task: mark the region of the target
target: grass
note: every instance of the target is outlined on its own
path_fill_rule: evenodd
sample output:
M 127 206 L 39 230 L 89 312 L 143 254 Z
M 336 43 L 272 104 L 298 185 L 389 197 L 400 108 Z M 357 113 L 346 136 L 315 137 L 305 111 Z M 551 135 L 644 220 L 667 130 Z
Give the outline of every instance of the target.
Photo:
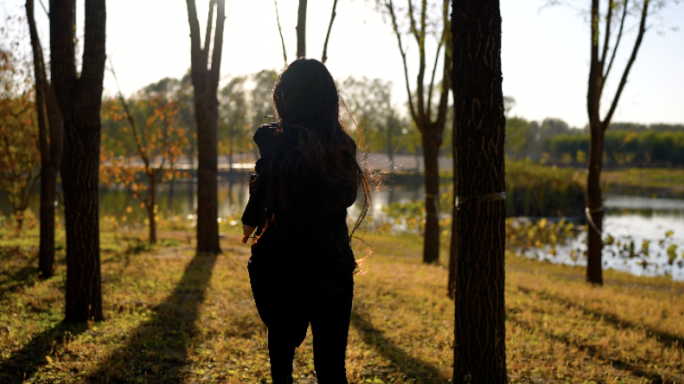
M 44 282 L 36 277 L 37 231 L 29 230 L 20 238 L 0 233 L 0 321 L 0 383 L 233 383 L 270 381 L 265 327 L 260 321 L 253 302 L 246 271 L 249 249 L 238 244 L 237 234 L 230 231 L 222 243 L 224 253 L 216 257 L 196 256 L 185 232 L 161 233 L 165 244 L 135 253 L 129 242 L 108 232 L 103 235 L 102 272 L 106 321 L 78 326 L 62 324 L 64 274 L 64 250 L 59 250 L 57 276 Z M 684 382 L 684 284 L 658 279 L 641 278 L 607 271 L 605 288 L 588 287 L 582 280 L 582 269 L 535 262 L 507 254 L 506 310 L 507 316 L 507 364 L 511 383 L 661 383 Z M 446 383 L 451 378 L 454 305 L 445 295 L 446 268 L 420 264 L 421 238 L 415 235 L 391 236 L 366 236 L 374 251 L 364 265 L 365 273 L 357 277 L 347 359 L 348 376 L 353 383 Z M 294 365 L 298 383 L 315 382 L 311 335 L 297 351 Z M 63 244 L 63 235 L 58 235 L 58 244 Z
M 631 169 L 608 171 L 604 171 L 602 175 L 602 181 L 610 191 L 622 192 L 634 194 L 643 194 L 643 192 L 649 192 L 654 195 L 663 195 L 675 197 L 680 197 L 684 196 L 684 169 L 678 168 L 657 168 L 651 169 L 631 168 Z

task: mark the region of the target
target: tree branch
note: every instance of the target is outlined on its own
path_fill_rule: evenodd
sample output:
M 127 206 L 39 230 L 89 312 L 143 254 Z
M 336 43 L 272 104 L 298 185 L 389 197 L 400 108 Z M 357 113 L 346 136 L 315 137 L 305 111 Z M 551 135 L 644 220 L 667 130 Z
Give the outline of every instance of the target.
M 188 18 L 190 30 L 191 46 L 191 60 L 195 62 L 202 59 L 202 52 L 200 38 L 200 30 L 196 7 L 195 0 L 186 0 L 187 7 L 188 11 Z M 192 66 L 193 72 L 193 79 L 195 76 L 195 72 L 201 69 L 194 65 Z M 204 63 L 204 70 L 206 70 L 206 60 Z
M 150 162 L 147 154 L 142 147 L 140 137 L 134 120 L 131 115 L 127 104 L 122 94 L 114 68 L 113 64 L 110 57 L 110 62 L 111 72 L 114 78 L 115 82 L 117 86 L 119 100 L 122 104 L 126 117 L 133 132 L 136 146 L 145 166 L 145 172 L 149 173 L 150 166 Z
M 440 138 L 439 143 L 441 145 L 441 135 L 445 126 L 448 106 L 448 98 L 449 92 L 452 88 L 452 82 L 451 75 L 453 63 L 452 51 L 450 49 L 453 45 L 453 41 L 451 31 L 451 23 L 449 19 L 448 8 L 449 0 L 445 0 L 443 11 L 443 19 L 444 27 L 443 34 L 446 46 L 445 47 L 443 69 L 443 75 L 439 106 L 438 105 L 437 118 L 435 124 L 437 127 L 441 127 L 442 131 L 438 133 Z
M 96 114 L 99 122 L 99 113 L 103 84 L 106 55 L 106 4 L 105 0 L 89 0 L 85 2 L 85 10 L 86 18 L 84 36 L 84 49 L 82 57 L 82 72 L 78 82 L 80 90 L 78 97 L 84 101 L 83 109 L 88 111 L 87 114 Z M 54 22 L 53 18 L 50 23 Z
M 410 84 L 409 80 L 407 63 L 406 54 L 404 50 L 401 38 L 401 34 L 398 28 L 392 0 L 388 0 L 385 4 L 385 6 L 388 10 L 390 14 L 394 31 L 396 36 L 397 36 L 398 44 L 403 63 L 405 79 L 406 87 L 407 92 L 409 101 L 409 105 L 411 116 L 414 122 L 417 122 L 418 120 L 416 113 L 410 88 Z
M 408 14 L 410 22 L 410 25 L 411 31 L 418 42 L 420 43 L 420 35 L 416 25 L 415 17 L 414 16 L 413 5 L 412 0 L 408 0 Z
M 217 12 L 216 27 L 214 39 L 214 47 L 212 55 L 212 59 L 211 68 L 209 74 L 210 87 L 212 95 L 216 95 L 216 91 L 218 87 L 222 52 L 223 38 L 225 22 L 225 0 L 215 0 L 217 3 Z
M 613 10 L 614 4 L 613 0 L 609 0 L 608 7 L 608 12 L 606 18 L 606 28 L 602 53 L 600 58 L 601 72 L 603 72 L 604 67 L 608 49 L 611 31 L 612 14 Z
M 307 0 L 299 0 L 298 16 L 298 20 L 296 28 L 297 34 L 297 58 L 304 57 L 306 56 L 306 28 Z
M 600 78 L 601 77 L 598 44 L 599 46 L 599 0 L 592 0 L 591 15 L 591 45 L 590 68 L 587 96 L 587 112 L 591 124 L 596 121 L 600 121 L 599 110 L 600 95 L 598 91 Z
M 37 31 L 34 15 L 34 0 L 27 0 L 25 5 L 27 13 L 27 17 L 33 54 L 33 62 L 35 82 L 35 102 L 39 133 L 39 148 L 41 155 L 41 167 L 50 166 L 50 157 L 46 155 L 49 153 L 48 130 L 46 119 L 45 106 L 45 91 L 47 87 L 46 73 L 44 67 L 44 63 L 42 49 Z
M 448 96 L 451 89 L 451 77 L 452 57 L 448 49 L 445 49 L 444 58 L 444 72 L 443 77 L 440 97 L 440 101 L 438 105 L 437 118 L 435 124 L 438 127 L 442 127 L 442 132 L 440 132 L 440 138 L 445 125 L 447 112 L 448 108 Z M 441 139 L 440 144 L 441 146 Z
M 56 16 L 50 20 L 50 36 L 51 66 L 52 80 L 57 96 L 61 110 L 67 111 L 72 107 L 73 89 L 73 84 L 76 79 L 75 48 L 75 33 L 74 29 L 75 21 L 75 0 L 50 0 L 51 16 Z
M 285 66 L 287 66 L 288 62 L 286 53 L 286 49 L 283 36 L 282 34 L 282 30 L 281 25 L 279 19 L 279 15 L 277 3 L 277 0 L 274 0 L 276 15 L 278 30 L 280 35 L 281 43 L 283 51 L 283 57 Z M 326 42 L 327 44 L 327 40 L 326 38 Z
M 215 0 L 209 0 L 209 4 L 208 17 L 205 34 L 205 38 L 204 47 L 202 51 L 203 57 L 203 62 L 208 63 L 209 52 L 211 41 L 211 33 L 213 25 L 213 13 Z
M 427 116 L 431 121 L 431 110 L 432 94 L 434 83 L 435 75 L 439 57 L 444 42 L 443 39 L 439 42 L 432 71 L 431 78 L 429 86 L 428 94 L 427 109 Z
M 640 25 L 638 35 L 636 40 L 629 60 L 623 74 L 622 78 L 615 95 L 609 111 L 602 123 L 604 132 L 606 130 L 616 109 L 620 97 L 625 85 L 626 85 L 628 75 L 635 60 L 639 49 L 642 42 L 645 31 L 646 21 L 648 13 L 648 8 L 650 0 L 644 0 L 643 8 L 642 8 Z
M 419 125 L 424 124 L 427 116 L 428 123 L 429 121 L 430 112 L 425 110 L 424 79 L 426 66 L 425 47 L 426 25 L 427 0 L 423 0 L 421 10 L 421 24 L 420 39 L 418 40 L 419 52 L 419 70 L 417 78 L 418 109 L 418 114 L 421 121 Z
M 50 13 L 47 10 L 47 9 L 44 4 L 42 0 L 39 0 L 39 1 L 41 5 L 41 6 L 46 14 L 49 20 L 50 17 Z
M 604 79 L 608 79 L 607 78 L 613 65 L 617 50 L 620 43 L 623 32 L 624 27 L 624 23 L 627 15 L 627 1 L 629 0 L 625 0 L 623 12 L 618 33 L 617 38 L 608 66 L 604 75 L 603 76 Z
M 324 47 L 322 57 L 322 63 L 326 64 L 325 63 L 327 60 L 327 49 L 330 35 L 333 23 L 336 16 L 336 8 L 338 1 L 339 0 L 334 0 L 330 21 L 324 44 Z

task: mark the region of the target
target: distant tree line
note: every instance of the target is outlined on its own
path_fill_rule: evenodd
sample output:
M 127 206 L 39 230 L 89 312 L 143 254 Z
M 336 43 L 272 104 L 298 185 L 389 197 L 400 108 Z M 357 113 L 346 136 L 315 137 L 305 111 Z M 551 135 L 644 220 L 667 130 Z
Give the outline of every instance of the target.
M 671 167 L 684 165 L 684 124 L 654 124 L 648 125 L 633 123 L 615 123 L 605 132 L 604 143 L 604 166 L 611 167 Z M 546 164 L 586 166 L 590 142 L 588 128 L 580 129 L 570 128 L 568 124 L 559 119 L 547 118 L 540 123 L 517 117 L 507 119 L 506 155 L 512 159 L 529 159 Z
M 393 83 L 382 79 L 356 78 L 350 77 L 340 82 L 340 88 L 344 105 L 341 117 L 346 128 L 355 136 L 363 137 L 360 143 L 364 152 L 387 154 L 391 160 L 395 154 L 422 156 L 423 152 L 419 133 L 402 108 L 395 105 L 391 99 Z M 220 88 L 217 95 L 219 103 L 217 138 L 219 155 L 228 156 L 231 163 L 237 160 L 236 155 L 251 153 L 257 155 L 257 150 L 252 141 L 252 135 L 256 127 L 275 120 L 270 93 L 277 76 L 277 71 L 265 69 L 252 74 L 232 76 Z M 193 114 L 193 98 L 189 73 L 181 78 L 165 78 L 144 87 L 126 98 L 132 116 L 140 126 L 144 126 L 148 117 L 153 115 L 153 108 L 144 101 L 153 97 L 176 102 L 179 108 L 175 123 L 178 128 L 184 130 L 191 138 L 197 136 Z M 105 151 L 116 156 L 133 156 L 135 141 L 126 119 L 115 119 L 109 108 L 119 108 L 120 104 L 114 97 L 103 104 L 102 116 L 103 136 L 102 144 Z M 440 149 L 440 156 L 450 156 L 451 136 L 453 113 L 451 106 L 447 113 L 447 121 L 443 143 Z M 182 149 L 182 154 L 192 159 L 196 157 L 195 140 L 190 140 L 188 145 Z

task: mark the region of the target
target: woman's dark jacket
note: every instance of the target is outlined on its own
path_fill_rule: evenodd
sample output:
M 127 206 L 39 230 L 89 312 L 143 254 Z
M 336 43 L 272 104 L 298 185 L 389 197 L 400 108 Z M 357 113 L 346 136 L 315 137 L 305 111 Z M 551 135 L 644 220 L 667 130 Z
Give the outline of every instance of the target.
M 242 217 L 242 223 L 257 228 L 258 241 L 252 247 L 252 257 L 250 261 L 250 274 L 275 274 L 286 279 L 280 283 L 309 291 L 327 293 L 336 290 L 340 279 L 351 275 L 356 265 L 351 248 L 347 223 L 347 208 L 356 201 L 358 186 L 358 177 L 355 171 L 349 173 L 355 176 L 351 179 L 342 177 L 322 177 L 313 169 L 310 173 L 299 161 L 299 128 L 282 127 L 278 124 L 262 125 L 256 132 L 253 138 L 259 149 L 261 157 L 256 163 L 255 174 L 250 179 L 250 197 Z M 344 161 L 350 168 L 355 166 L 356 146 L 352 139 L 345 134 L 346 145 L 350 147 L 349 158 Z M 279 204 L 276 193 L 288 193 L 287 208 Z M 288 173 L 289 178 L 278 183 L 279 177 L 273 172 Z M 285 192 L 276 186 L 285 183 Z M 295 171 L 288 167 L 298 167 Z

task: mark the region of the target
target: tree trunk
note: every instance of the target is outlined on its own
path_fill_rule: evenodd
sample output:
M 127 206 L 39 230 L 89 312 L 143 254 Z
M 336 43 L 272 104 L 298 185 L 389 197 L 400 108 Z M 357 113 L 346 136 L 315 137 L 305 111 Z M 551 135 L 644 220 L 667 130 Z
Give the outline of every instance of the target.
M 449 259 L 448 273 L 447 296 L 454 301 L 455 297 L 456 283 L 456 271 L 458 258 L 459 246 L 460 245 L 459 238 L 460 231 L 458 223 L 457 190 L 458 178 L 457 174 L 458 170 L 458 149 L 455 143 L 458 139 L 457 134 L 456 119 L 453 120 L 452 135 L 452 153 L 453 169 L 452 173 L 453 181 L 452 217 L 451 228 L 451 237 Z
M 27 0 L 26 4 L 27 18 L 29 25 L 33 55 L 36 98 L 36 107 L 39 130 L 39 147 L 41 158 L 40 226 L 39 261 L 39 269 L 41 278 L 46 279 L 54 275 L 55 250 L 54 239 L 54 232 L 56 184 L 57 173 L 60 165 L 62 148 L 62 123 L 54 93 L 47 79 L 41 43 L 37 31 L 34 15 L 34 0 Z
M 422 136 L 423 154 L 425 166 L 425 184 L 426 198 L 425 202 L 426 214 L 426 218 L 424 238 L 424 248 L 423 263 L 439 263 L 439 250 L 440 246 L 439 239 L 440 232 L 439 225 L 439 179 L 438 158 L 439 142 L 435 135 L 426 132 Z
M 40 207 L 40 232 L 39 255 L 39 269 L 41 278 L 46 279 L 54 276 L 55 252 L 55 238 L 54 234 L 55 220 L 55 198 L 56 170 L 49 166 L 45 167 L 44 164 L 41 168 L 41 184 Z
M 198 191 L 197 252 L 220 253 L 218 230 L 218 212 L 217 179 L 218 175 L 217 168 L 217 102 L 214 94 L 213 100 L 210 95 L 196 95 L 196 101 L 195 106 L 198 131 Z
M 197 129 L 198 151 L 198 198 L 197 221 L 197 253 L 220 253 L 218 225 L 217 160 L 217 129 L 218 107 L 217 93 L 222 50 L 223 35 L 225 20 L 225 0 L 212 1 L 210 5 L 209 20 L 204 48 L 200 48 L 200 37 L 199 24 L 194 0 L 187 0 L 191 38 L 192 81 L 194 90 L 195 116 Z M 208 67 L 212 15 L 214 3 L 217 7 L 216 26 L 210 67 Z
M 146 204 L 147 211 L 148 215 L 149 225 L 149 236 L 148 238 L 149 244 L 156 244 L 157 240 L 156 231 L 155 208 L 156 202 L 156 180 L 154 175 L 148 175 L 150 187 L 148 204 Z
M 167 211 L 173 212 L 173 201 L 174 195 L 175 181 L 176 177 L 172 176 L 169 183 L 168 201 L 167 204 Z
M 61 171 L 65 198 L 66 236 L 67 254 L 67 269 L 65 321 L 82 322 L 93 319 L 103 320 L 101 282 L 99 230 L 99 211 L 98 184 L 100 137 L 100 126 L 91 128 L 65 119 L 65 132 L 64 157 Z
M 603 144 L 604 132 L 598 123 L 595 123 L 596 127 L 592 123 L 591 134 L 591 138 L 588 165 L 587 188 L 586 200 L 588 225 L 587 224 L 588 236 L 588 261 L 586 273 L 586 281 L 595 284 L 602 285 L 602 242 L 601 238 L 603 211 L 602 204 L 602 196 L 600 184 L 600 176 L 602 168 L 603 148 Z
M 296 28 L 297 36 L 297 58 L 306 57 L 306 26 L 307 0 L 299 0 L 298 19 Z
M 390 169 L 389 167 L 390 173 L 394 171 L 393 151 L 392 140 L 392 124 L 388 118 L 387 123 L 387 140 L 386 149 L 388 156 L 390 164 Z
M 498 0 L 453 0 L 452 6 L 454 105 L 457 131 L 453 144 L 456 148 L 458 170 L 455 175 L 458 179 L 454 186 L 459 208 L 457 212 L 459 249 L 456 269 L 455 314 L 454 383 L 506 383 L 504 287 L 505 212 L 504 149 L 505 121 L 503 103 L 501 61 L 501 18 Z
M 64 124 L 64 147 L 61 168 L 65 204 L 67 263 L 65 321 L 80 322 L 103 319 L 100 262 L 98 181 L 101 128 L 100 112 L 105 59 L 106 21 L 105 0 L 90 0 L 85 3 L 85 20 L 84 49 L 80 74 L 77 70 L 75 56 L 75 0 L 51 0 L 50 5 L 50 33 L 52 76 L 55 94 Z

